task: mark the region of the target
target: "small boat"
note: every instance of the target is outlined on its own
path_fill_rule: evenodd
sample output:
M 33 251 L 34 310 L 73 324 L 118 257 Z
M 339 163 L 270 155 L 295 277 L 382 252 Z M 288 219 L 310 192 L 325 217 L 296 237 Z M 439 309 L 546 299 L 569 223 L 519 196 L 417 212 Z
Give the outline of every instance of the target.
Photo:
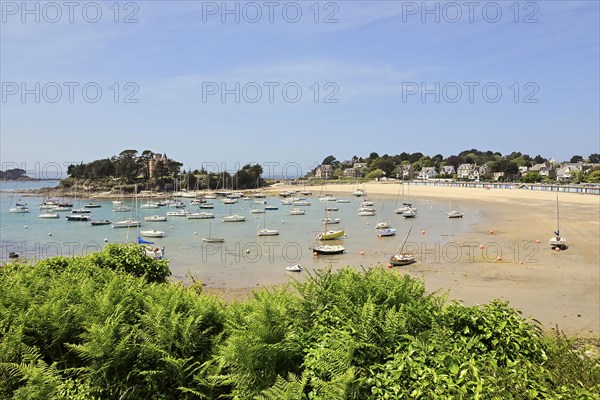
M 336 203 L 350 203 L 350 200 L 348 199 L 338 199 L 337 198 Z
M 80 209 L 74 209 L 70 211 L 74 214 L 87 214 L 91 213 L 91 210 L 83 208 L 78 208 Z
M 289 212 L 289 215 L 305 215 L 305 211 L 303 209 L 295 208 Z
M 265 213 L 265 209 L 251 209 L 250 212 L 252 214 L 261 214 Z
M 140 205 L 139 209 L 156 209 L 160 207 L 155 203 L 149 203 L 151 202 Z
M 388 229 L 381 229 L 377 230 L 378 236 L 381 237 L 386 237 L 395 236 L 396 232 L 396 229 L 390 228 Z
M 455 210 L 453 210 L 447 213 L 448 218 L 462 218 L 464 214 L 462 212 Z
M 375 229 L 387 229 L 392 227 L 388 221 L 380 221 L 382 222 L 378 222 L 375 226 Z
M 358 210 L 358 216 L 375 216 L 376 214 L 376 213 L 375 209 L 363 208 L 362 208 Z
M 363 190 L 357 189 L 359 190 L 354 191 L 352 194 L 357 197 L 361 197 L 365 196 L 365 192 Z
M 340 222 L 340 218 L 337 218 L 333 219 L 329 217 L 327 217 L 322 219 L 324 225 L 325 224 L 339 224 Z
M 211 223 L 209 223 L 209 230 L 208 237 L 203 237 L 202 240 L 203 242 L 212 243 L 220 243 L 224 242 L 224 238 L 212 237 L 211 234 Z
M 160 207 L 163 207 L 167 205 L 167 203 L 163 201 L 158 201 L 154 203 Z
M 38 218 L 48 219 L 52 219 L 59 218 L 59 214 L 55 213 L 43 213 L 38 216 Z
M 292 195 L 292 193 L 288 191 L 282 191 L 284 192 L 280 192 L 279 195 L 281 197 L 291 197 Z
M 281 200 L 281 205 L 292 205 L 294 201 L 292 198 L 285 198 L 287 199 Z
M 245 220 L 245 216 L 237 215 L 238 214 L 234 214 L 222 218 L 222 222 L 244 222 Z
M 79 214 L 76 214 L 72 215 L 67 215 L 66 218 L 69 221 L 89 221 L 91 220 L 91 216 Z
M 188 215 L 187 214 L 187 219 L 208 219 L 215 218 L 215 217 L 213 213 L 204 212 L 201 212 L 197 213 L 192 213 Z
M 316 240 L 331 240 L 339 238 L 344 236 L 346 232 L 342 229 L 340 230 L 327 230 L 323 232 L 319 232 L 316 236 Z
M 223 199 L 222 202 L 224 204 L 235 204 L 239 201 L 235 198 L 228 198 L 230 197 Z
M 198 207 L 201 209 L 214 209 L 214 204 L 212 203 L 203 203 L 198 205 Z
M 286 269 L 287 271 L 296 272 L 300 272 L 304 269 L 303 268 L 300 264 L 295 264 L 297 265 L 287 266 Z
M 279 234 L 278 230 L 274 229 L 273 229 L 264 228 L 257 231 L 257 236 L 274 236 L 279 235 Z
M 309 201 L 305 200 L 297 200 L 292 203 L 293 206 L 309 206 L 312 204 Z
M 452 210 L 452 203 L 450 200 L 450 211 L 448 212 L 447 213 L 448 218 L 462 218 L 464 214 L 461 212 L 456 210 Z
M 85 208 L 99 208 L 102 206 L 99 204 L 92 203 L 88 203 L 83 206 Z
M 190 205 L 200 205 L 206 203 L 206 200 L 202 199 L 196 199 L 192 201 L 191 201 Z
M 163 222 L 167 221 L 167 216 L 155 215 L 151 216 L 144 217 L 144 220 L 148 222 Z
M 262 193 L 256 193 L 251 197 L 260 199 L 262 198 L 266 198 L 266 195 Z
M 157 238 L 164 237 L 166 236 L 164 231 L 152 230 L 147 230 L 145 231 L 140 231 L 140 235 L 142 236 L 149 237 L 153 237 Z
M 338 200 L 337 199 L 335 196 L 329 195 L 324 195 L 326 196 L 319 197 L 319 201 L 323 201 L 326 202 L 330 201 L 334 202 Z
M 279 235 L 279 231 L 276 229 L 271 229 L 267 228 L 266 221 L 266 214 L 262 219 L 263 224 L 263 228 L 259 230 L 257 226 L 257 236 L 274 236 Z M 260 223 L 259 221 L 259 225 L 260 227 Z
M 278 210 L 278 206 L 272 205 L 267 205 L 263 208 L 266 210 Z
M 206 194 L 202 197 L 204 197 L 204 199 L 215 199 L 217 198 L 215 194 Z
M 22 205 L 19 205 L 17 206 L 9 209 L 10 214 L 11 213 L 29 213 L 30 211 L 31 210 L 27 207 Z
M 183 208 L 187 206 L 182 202 L 180 201 L 174 201 L 174 200 L 167 203 L 167 205 L 168 207 L 173 208 Z
M 371 207 L 375 204 L 371 201 L 367 200 L 367 201 L 362 202 L 360 206 L 361 207 Z
M 141 225 L 140 221 L 131 219 L 126 219 L 128 220 L 121 220 L 116 222 L 111 226 L 114 228 L 123 228 L 136 227 L 141 226 Z
M 19 253 L 17 252 L 12 251 L 8 253 L 8 258 L 10 259 L 14 259 L 19 258 Z
M 244 201 L 249 201 L 253 200 L 249 197 L 246 196 L 241 199 Z
M 130 212 L 132 211 L 131 207 L 123 205 L 117 205 L 113 207 L 112 211 L 115 212 Z
M 565 238 L 560 235 L 559 217 L 558 198 L 557 194 L 556 201 L 556 218 L 557 228 L 554 232 L 554 236 L 549 239 L 549 244 L 552 249 L 556 249 L 563 250 L 567 248 L 567 242 Z
M 113 201 L 112 202 L 113 205 L 118 205 L 122 204 L 122 201 L 118 200 L 115 200 Z
M 413 218 L 417 216 L 417 209 L 411 207 L 411 208 L 402 212 L 402 216 L 405 218 Z
M 179 210 L 171 211 L 167 212 L 166 214 L 167 216 L 178 217 L 184 217 L 192 213 L 190 212 L 192 211 L 177 209 Z
M 325 211 L 339 211 L 339 208 L 337 207 L 327 207 L 326 206 Z
M 90 222 L 90 225 L 95 226 L 105 225 L 109 225 L 111 222 L 108 220 L 95 220 Z
M 57 212 L 67 212 L 72 210 L 72 208 L 68 206 L 60 206 L 60 205 L 53 208 L 52 211 Z
M 411 264 L 416 262 L 414 255 L 409 253 L 403 253 L 403 249 L 412 229 L 412 226 L 408 232 L 404 240 L 401 245 L 392 257 L 390 258 L 389 263 L 392 266 L 402 266 Z
M 321 245 L 319 246 L 315 246 L 311 249 L 315 253 L 323 255 L 332 255 L 341 254 L 345 252 L 345 248 L 343 246 L 339 245 Z

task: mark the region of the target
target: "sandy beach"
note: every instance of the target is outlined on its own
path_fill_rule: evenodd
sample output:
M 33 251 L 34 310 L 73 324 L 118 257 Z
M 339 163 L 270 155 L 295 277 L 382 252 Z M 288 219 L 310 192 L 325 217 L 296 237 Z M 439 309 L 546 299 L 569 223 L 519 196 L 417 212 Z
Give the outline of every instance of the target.
M 449 299 L 462 301 L 466 305 L 482 304 L 498 298 L 509 301 L 512 306 L 522 310 L 524 316 L 535 318 L 548 330 L 556 327 L 570 335 L 600 337 L 600 196 L 566 193 L 559 193 L 561 234 L 568 239 L 569 249 L 560 252 L 550 249 L 548 241 L 556 227 L 556 193 L 532 191 L 521 189 L 494 189 L 421 186 L 410 186 L 410 199 L 417 207 L 420 199 L 451 199 L 453 206 L 467 212 L 477 212 L 483 216 L 482 223 L 474 226 L 466 236 L 436 247 L 420 248 L 417 240 L 412 246 L 418 262 L 407 267 L 392 269 L 396 272 L 424 279 L 427 290 L 447 293 Z M 397 197 L 399 184 L 371 183 L 364 186 L 368 195 L 393 199 Z M 244 290 L 238 288 L 229 290 L 209 288 L 209 292 L 217 292 L 226 299 L 244 298 L 255 287 Z M 355 189 L 350 185 L 328 185 L 324 192 L 348 196 Z M 279 186 L 276 192 L 298 188 Z

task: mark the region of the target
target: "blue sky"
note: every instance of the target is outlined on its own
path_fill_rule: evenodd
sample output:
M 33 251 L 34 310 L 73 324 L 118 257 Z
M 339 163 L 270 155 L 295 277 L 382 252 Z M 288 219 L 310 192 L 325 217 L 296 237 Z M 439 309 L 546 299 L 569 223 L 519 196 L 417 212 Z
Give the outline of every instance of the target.
M 252 161 L 271 166 L 276 175 L 287 165 L 305 170 L 331 153 L 341 160 L 372 152 L 398 154 L 404 151 L 447 156 L 472 148 L 509 153 L 514 150 L 563 160 L 600 151 L 599 102 L 599 2 L 583 1 L 493 2 L 475 2 L 471 10 L 461 2 L 418 2 L 387 1 L 287 2 L 227 2 L 228 15 L 221 2 L 183 1 L 149 1 L 121 2 L 117 15 L 114 2 L 76 3 L 71 16 L 61 1 L 57 10 L 38 2 L 27 2 L 31 14 L 22 9 L 22 3 L 2 1 L 1 60 L 2 99 L 0 116 L 2 170 L 19 164 L 30 170 L 107 157 L 129 148 L 162 152 L 192 168 L 219 165 L 231 169 Z

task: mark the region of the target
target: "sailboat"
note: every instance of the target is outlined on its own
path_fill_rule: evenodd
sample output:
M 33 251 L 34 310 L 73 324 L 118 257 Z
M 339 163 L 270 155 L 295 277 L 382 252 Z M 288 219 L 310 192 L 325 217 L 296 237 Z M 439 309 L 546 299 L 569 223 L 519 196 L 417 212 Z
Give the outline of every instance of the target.
M 245 220 L 245 216 L 240 215 L 236 214 L 231 214 L 231 203 L 230 206 L 230 215 L 222 218 L 222 222 L 244 222 Z
M 207 237 L 203 237 L 202 240 L 203 242 L 214 243 L 219 243 L 224 242 L 224 238 L 212 237 L 211 234 L 211 227 L 212 223 L 209 223 L 209 230 L 208 235 Z
M 130 213 L 130 218 L 123 220 L 119 220 L 113 223 L 112 228 L 122 228 L 137 227 L 141 226 L 141 222 L 139 220 L 139 216 L 136 215 L 136 220 Z M 137 184 L 134 189 L 134 197 L 136 213 L 137 213 Z M 122 203 L 117 205 L 121 207 L 126 207 Z M 131 213 L 132 207 L 127 207 Z M 123 208 L 120 208 L 119 211 L 123 213 Z M 113 211 L 117 211 L 114 209 L 113 207 Z
M 383 214 L 379 219 L 380 220 L 376 223 L 375 228 L 376 230 L 385 229 L 391 228 L 391 227 L 390 223 L 386 220 L 383 220 Z M 383 213 L 383 211 L 384 203 L 382 203 L 382 215 Z
M 323 221 L 325 226 L 325 228 L 323 232 L 318 232 L 316 236 L 316 240 L 331 240 L 342 237 L 345 235 L 345 231 L 342 229 L 336 230 L 328 229 L 328 219 L 327 221 L 328 216 L 326 213 Z
M 17 203 L 16 202 L 15 207 L 10 208 L 9 211 L 11 213 L 29 213 L 30 209 L 28 208 L 26 203 L 22 203 L 20 198 Z M 11 205 L 14 200 L 14 198 L 15 193 L 13 190 L 13 196 L 11 200 Z
M 156 230 L 152 230 L 140 231 L 140 235 L 145 237 L 149 237 L 158 238 L 165 237 L 166 235 L 164 231 L 160 231 Z
M 266 223 L 266 214 L 264 214 L 262 220 L 264 225 L 263 229 L 258 230 L 258 226 L 257 229 L 257 236 L 274 236 L 279 235 L 279 231 L 276 229 L 271 229 L 267 228 Z M 259 224 L 260 226 L 260 221 Z
M 557 228 L 554 232 L 554 236 L 549 239 L 549 243 L 552 249 L 558 249 L 563 250 L 567 248 L 567 242 L 564 237 L 560 236 L 559 215 L 558 198 L 558 194 L 556 197 L 556 220 Z
M 403 253 L 403 249 L 412 229 L 412 226 L 408 232 L 404 240 L 401 245 L 395 253 L 390 259 L 389 263 L 393 266 L 402 266 L 410 264 L 416 262 L 414 255 L 409 253 Z
M 396 214 L 400 214 L 405 218 L 411 218 L 416 217 L 417 213 L 417 208 L 414 208 L 411 203 L 405 201 L 404 194 L 404 183 L 402 183 L 402 193 L 403 203 L 402 207 L 398 207 L 394 210 Z M 408 199 L 409 195 L 407 195 Z
M 450 199 L 450 211 L 448 212 L 447 213 L 448 218 L 462 218 L 464 214 L 461 212 L 456 210 L 452 210 L 452 203 Z

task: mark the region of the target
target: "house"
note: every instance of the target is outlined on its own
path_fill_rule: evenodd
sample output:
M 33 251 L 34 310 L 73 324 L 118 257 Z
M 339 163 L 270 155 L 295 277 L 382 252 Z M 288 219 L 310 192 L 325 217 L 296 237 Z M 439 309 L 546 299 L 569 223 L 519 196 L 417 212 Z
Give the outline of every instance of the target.
M 446 176 L 453 176 L 456 172 L 455 167 L 452 165 L 441 166 L 440 174 Z
M 361 162 L 353 162 L 352 167 L 348 168 L 343 171 L 343 175 L 347 177 L 361 177 L 362 175 L 362 170 L 367 167 L 367 163 Z
M 571 163 L 567 164 L 563 164 L 563 166 L 556 171 L 556 181 L 570 181 L 574 177 L 575 173 L 582 171 L 582 165 L 575 163 Z
M 459 166 L 457 170 L 457 177 L 460 179 L 471 179 L 475 167 L 474 164 L 470 164 L 466 163 L 459 165 Z
M 413 166 L 410 164 L 405 164 L 407 165 L 402 165 L 402 180 L 409 180 L 414 178 L 415 172 Z
M 547 160 L 546 162 L 538 164 L 536 164 L 530 168 L 529 167 L 529 171 L 536 172 L 537 172 L 542 176 L 546 177 L 550 177 L 552 176 L 554 172 L 551 165 Z
M 316 169 L 315 174 L 315 178 L 320 179 L 326 179 L 324 180 L 331 179 L 333 176 L 333 169 L 331 165 L 319 165 Z
M 498 182 L 499 181 L 504 181 L 505 179 L 505 173 L 503 172 L 493 172 L 493 176 L 492 176 L 494 181 Z
M 470 177 L 470 179 L 479 181 L 478 180 L 486 178 L 489 176 L 488 170 L 487 166 L 483 165 L 479 166 L 475 166 Z
M 170 159 L 165 154 L 160 155 L 162 154 L 155 153 L 153 157 L 149 159 L 148 163 L 148 167 L 149 177 L 153 177 L 157 176 L 158 171 L 156 169 L 159 162 L 162 162 L 163 167 L 164 166 L 168 166 Z
M 435 179 L 433 178 L 437 177 L 437 172 L 436 172 L 434 167 L 424 167 L 419 173 L 418 178 L 424 180 Z

